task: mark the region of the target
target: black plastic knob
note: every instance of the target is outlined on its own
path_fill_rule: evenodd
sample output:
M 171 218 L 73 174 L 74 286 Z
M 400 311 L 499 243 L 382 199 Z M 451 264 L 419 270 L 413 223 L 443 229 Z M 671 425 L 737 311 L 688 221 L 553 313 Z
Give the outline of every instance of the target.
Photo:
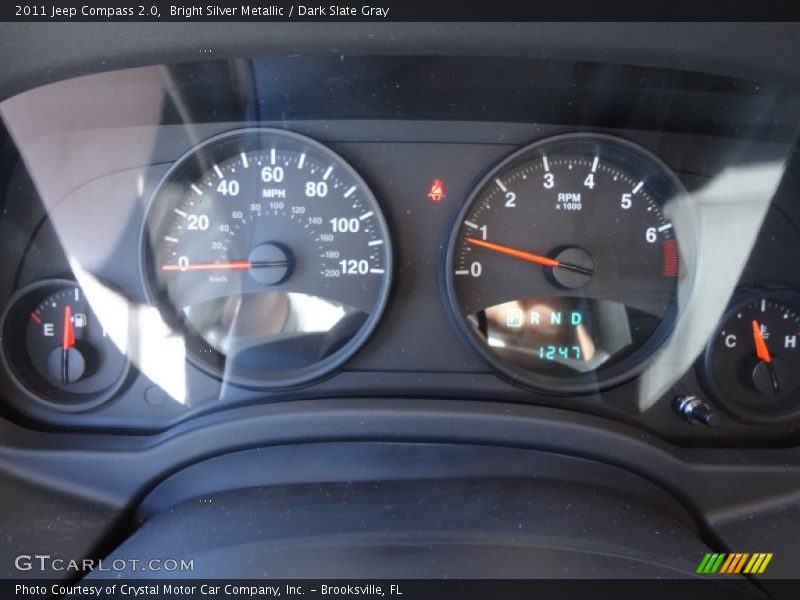
M 673 408 L 678 415 L 684 420 L 690 423 L 697 424 L 702 424 L 712 428 L 716 428 L 721 424 L 722 420 L 718 414 L 712 410 L 710 406 L 699 397 L 693 395 L 677 396 L 673 403 Z

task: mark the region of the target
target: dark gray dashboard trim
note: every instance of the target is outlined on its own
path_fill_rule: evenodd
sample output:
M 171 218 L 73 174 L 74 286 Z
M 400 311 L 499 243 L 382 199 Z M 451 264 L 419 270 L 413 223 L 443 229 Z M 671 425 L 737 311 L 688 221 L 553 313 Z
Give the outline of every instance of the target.
M 637 429 L 594 416 L 551 408 L 472 401 L 381 399 L 299 401 L 243 408 L 198 418 L 154 437 L 141 437 L 38 432 L 0 421 L 0 466 L 9 494 L 12 489 L 37 489 L 43 498 L 66 498 L 56 510 L 69 523 L 70 505 L 103 507 L 104 521 L 71 532 L 75 550 L 91 542 L 95 553 L 106 553 L 131 528 L 133 511 L 159 483 L 193 464 L 239 451 L 302 444 L 368 442 L 486 446 L 530 450 L 590 460 L 626 470 L 662 488 L 683 505 L 706 534 L 720 549 L 759 549 L 787 555 L 785 568 L 773 567 L 773 576 L 796 577 L 796 566 L 789 557 L 800 534 L 800 449 L 696 449 L 675 447 Z M 22 525 L 8 524 L 21 544 L 37 542 L 37 533 Z M 394 474 L 390 468 L 383 477 L 390 481 Z M 38 507 L 28 507 L 36 515 Z
M 537 450 L 589 459 L 631 471 L 667 490 L 710 526 L 779 507 L 800 506 L 800 449 L 704 449 L 676 448 L 634 428 L 593 416 L 550 408 L 471 401 L 364 399 L 360 400 L 314 400 L 248 407 L 199 418 L 159 435 L 150 437 L 71 435 L 33 431 L 5 422 L 0 430 L 0 464 L 5 472 L 38 485 L 123 508 L 130 506 L 164 478 L 198 461 L 236 451 L 300 443 L 369 441 L 482 445 Z M 800 520 L 794 536 L 800 535 Z
M 0 53 L 4 66 L 0 76 L 0 100 L 37 86 L 80 75 L 123 68 L 190 61 L 255 56 L 281 56 L 307 54 L 348 55 L 446 55 L 520 57 L 593 61 L 666 68 L 719 74 L 771 83 L 800 84 L 800 68 L 795 55 L 800 43 L 800 25 L 793 23 L 339 23 L 334 26 L 324 23 L 5 23 L 0 24 Z

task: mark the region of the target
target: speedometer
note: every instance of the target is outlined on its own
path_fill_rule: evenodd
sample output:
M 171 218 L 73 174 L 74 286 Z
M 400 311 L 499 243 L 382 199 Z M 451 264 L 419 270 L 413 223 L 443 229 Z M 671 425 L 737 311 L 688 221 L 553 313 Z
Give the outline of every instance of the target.
M 675 228 L 663 208 L 683 191 L 680 183 L 660 161 L 642 148 L 610 136 L 594 134 L 567 134 L 535 143 L 510 156 L 487 175 L 463 207 L 451 237 L 446 264 L 447 291 L 456 322 L 470 342 L 492 365 L 518 382 L 553 391 L 586 391 L 630 377 L 653 354 L 672 329 L 680 262 Z
M 166 174 L 150 204 L 142 237 L 143 274 L 151 300 L 158 305 L 167 322 L 184 334 L 188 356 L 199 367 L 230 382 L 253 387 L 280 387 L 300 384 L 335 369 L 357 350 L 377 323 L 387 298 L 391 276 L 391 246 L 387 227 L 375 197 L 357 173 L 337 154 L 312 139 L 282 130 L 260 128 L 232 132 L 215 137 L 189 152 Z

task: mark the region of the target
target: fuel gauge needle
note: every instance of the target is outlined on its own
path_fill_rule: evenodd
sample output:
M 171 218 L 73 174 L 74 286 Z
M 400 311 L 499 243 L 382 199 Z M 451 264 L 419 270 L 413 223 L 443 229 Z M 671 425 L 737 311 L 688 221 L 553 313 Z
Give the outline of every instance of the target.
M 756 353 L 759 359 L 766 363 L 771 380 L 773 389 L 774 392 L 778 392 L 780 388 L 776 370 L 770 353 L 767 345 L 762 333 L 761 327 L 757 320 L 753 320 L 752 325 L 754 338 L 756 349 Z
M 75 339 L 71 308 L 68 304 L 64 310 L 64 320 L 62 344 L 61 376 L 63 383 L 69 383 L 69 351 L 75 344 Z

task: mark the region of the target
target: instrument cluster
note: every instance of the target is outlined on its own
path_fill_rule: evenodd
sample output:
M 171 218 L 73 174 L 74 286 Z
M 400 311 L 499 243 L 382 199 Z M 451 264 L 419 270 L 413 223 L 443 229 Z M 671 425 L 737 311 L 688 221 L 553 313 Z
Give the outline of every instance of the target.
M 60 83 L 64 105 L 60 131 L 29 117 L 53 90 L 42 87 L 2 103 L 0 114 L 19 157 L 4 202 L 4 265 L 0 384 L 7 408 L 27 420 L 64 427 L 156 430 L 225 407 L 298 398 L 365 396 L 466 398 L 539 404 L 606 415 L 684 443 L 755 444 L 792 440 L 800 410 L 800 238 L 792 156 L 800 96 L 787 90 L 636 68 L 615 71 L 619 80 L 602 98 L 608 112 L 597 112 L 597 91 L 575 74 L 603 72 L 605 65 L 576 65 L 536 98 L 524 94 L 538 85 L 536 67 L 552 74 L 553 67 L 532 62 L 530 80 L 512 80 L 491 61 L 406 61 L 401 72 L 390 58 L 343 61 L 273 59 L 172 68 L 119 71 Z M 468 74 L 446 87 L 430 85 L 431 102 L 448 98 L 453 114 L 394 91 L 420 81 L 425 68 Z M 136 116 L 126 115 L 91 90 L 133 82 L 142 103 Z M 493 72 L 504 90 L 515 90 L 506 105 L 479 102 L 492 86 L 474 87 Z M 714 114 L 720 101 L 742 109 L 727 121 L 703 122 L 694 113 Z M 321 79 L 328 82 L 330 99 L 299 96 Z M 363 99 L 346 87 L 356 81 L 376 93 Z M 368 84 L 360 79 L 367 65 L 377 73 Z M 339 71 L 323 78 L 325 64 Z M 565 109 L 579 99 L 583 111 Z

